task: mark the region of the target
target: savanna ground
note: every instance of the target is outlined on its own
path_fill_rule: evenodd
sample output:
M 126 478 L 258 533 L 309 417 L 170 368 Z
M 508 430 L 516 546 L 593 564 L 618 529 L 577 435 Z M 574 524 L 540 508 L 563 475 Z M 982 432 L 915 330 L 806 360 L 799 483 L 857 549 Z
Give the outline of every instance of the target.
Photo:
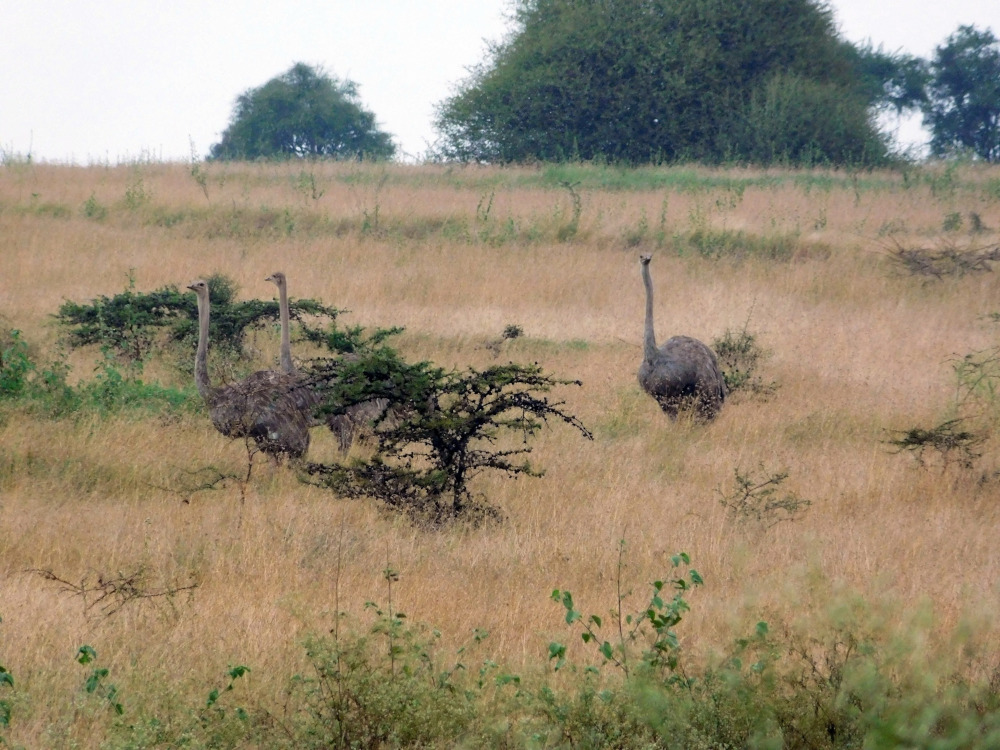
M 283 269 L 291 294 L 347 309 L 344 324 L 406 327 L 391 343 L 407 358 L 461 368 L 503 361 L 536 362 L 555 376 L 583 381 L 556 394 L 595 433 L 593 442 L 557 423 L 533 442 L 532 462 L 546 470 L 541 479 L 481 476 L 473 487 L 503 510 L 504 523 L 425 530 L 367 500 L 345 500 L 299 481 L 293 470 L 259 464 L 242 494 L 237 483 L 190 492 L 197 471 L 246 474 L 246 446 L 219 436 L 201 408 L 92 410 L 52 417 L 15 401 L 0 405 L 0 658 L 15 686 L 0 685 L 12 713 L 0 737 L 24 747 L 170 746 L 170 728 L 229 683 L 233 665 L 250 667 L 220 699 L 281 721 L 293 675 L 309 673 L 306 639 L 369 626 L 369 602 L 441 631 L 435 657 L 449 665 L 460 659 L 473 677 L 488 660 L 526 685 L 571 686 L 602 661 L 550 595 L 554 588 L 571 591 L 579 610 L 607 616 L 623 586 L 627 612 L 643 608 L 651 581 L 673 576 L 670 555 L 684 550 L 706 583 L 684 595 L 691 608 L 675 631 L 692 674 L 767 621 L 771 632 L 823 658 L 852 643 L 880 644 L 897 675 L 910 670 L 937 691 L 952 678 L 995 686 L 998 679 L 1000 468 L 995 438 L 969 466 L 930 449 L 925 465 L 888 444 L 900 431 L 937 426 L 961 412 L 987 436 L 995 426 L 991 394 L 964 400 L 954 363 L 1000 345 L 1000 279 L 987 262 L 977 271 L 926 277 L 899 263 L 899 249 L 987 250 L 1000 242 L 1000 170 L 969 165 L 871 173 L 664 168 L 623 171 L 605 167 L 465 168 L 447 166 L 178 164 L 65 167 L 10 161 L 0 168 L 0 323 L 19 331 L 37 362 L 66 357 L 72 383 L 92 378 L 98 351 L 66 351 L 53 317 L 63 300 L 86 301 L 134 286 L 147 291 L 220 272 L 237 281 L 242 298 L 275 296 L 265 276 Z M 774 393 L 735 392 L 713 423 L 670 422 L 637 385 L 644 312 L 638 257 L 652 251 L 657 340 L 684 333 L 711 342 L 729 331 L 750 331 L 767 354 L 758 373 Z M 780 490 L 810 502 L 797 519 L 765 525 L 733 516 L 720 500 L 733 492 L 735 472 L 765 477 L 788 472 Z M 141 592 L 113 612 L 39 572 L 85 587 L 133 578 Z M 513 717 L 498 716 L 487 735 L 512 745 L 574 745 L 568 733 L 518 733 Z M 151 361 L 141 377 L 193 393 L 193 385 L 169 361 Z M 258 366 L 276 362 L 276 331 L 257 335 Z M 332 438 L 316 430 L 311 453 L 335 460 Z M 549 643 L 565 643 L 570 665 L 553 674 Z M 164 732 L 159 741 L 135 739 L 150 716 Z M 94 648 L 97 661 L 82 666 L 75 657 L 83 644 Z M 92 692 L 84 687 L 95 666 L 109 670 Z M 510 324 L 524 334 L 490 348 Z

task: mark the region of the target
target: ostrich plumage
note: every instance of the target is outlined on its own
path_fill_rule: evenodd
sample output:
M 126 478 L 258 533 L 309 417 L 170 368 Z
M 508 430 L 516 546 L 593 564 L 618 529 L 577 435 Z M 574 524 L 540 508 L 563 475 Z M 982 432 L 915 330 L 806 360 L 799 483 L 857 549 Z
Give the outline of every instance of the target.
M 310 442 L 308 421 L 293 397 L 297 381 L 286 373 L 269 370 L 255 372 L 243 380 L 214 387 L 209 380 L 207 361 L 210 315 L 209 286 L 204 280 L 197 280 L 188 286 L 197 296 L 199 319 L 199 333 L 194 372 L 196 385 L 209 410 L 210 420 L 220 433 L 231 438 L 251 438 L 261 451 L 277 459 L 302 457 L 307 450 Z
M 381 417 L 388 407 L 388 399 L 379 398 L 352 405 L 346 408 L 344 413 L 324 415 L 317 413 L 324 400 L 319 390 L 303 385 L 291 393 L 308 417 L 310 426 L 326 425 L 337 438 L 340 453 L 346 456 L 358 434 L 371 426 L 372 422 Z M 291 355 L 290 344 L 290 315 L 286 276 L 283 272 L 277 271 L 265 279 L 278 287 L 279 295 L 279 311 L 281 331 L 279 358 L 282 372 L 298 378 L 299 374 Z M 341 360 L 346 362 L 357 358 L 353 355 L 342 355 Z
M 638 371 L 638 380 L 643 390 L 655 399 L 666 414 L 673 420 L 682 409 L 693 408 L 696 417 L 702 420 L 711 420 L 717 415 L 727 395 L 726 385 L 715 353 L 701 341 L 687 336 L 675 336 L 657 348 L 653 324 L 653 288 L 649 268 L 651 254 L 640 255 L 641 270 L 646 296 L 644 343 L 644 355 Z

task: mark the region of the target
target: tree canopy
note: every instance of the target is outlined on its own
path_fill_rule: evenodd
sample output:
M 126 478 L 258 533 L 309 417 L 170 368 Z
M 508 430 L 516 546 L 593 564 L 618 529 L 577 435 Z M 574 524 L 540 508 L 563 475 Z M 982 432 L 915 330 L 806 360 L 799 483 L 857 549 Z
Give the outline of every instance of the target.
M 1000 40 L 989 30 L 980 30 L 973 26 L 962 26 L 937 48 L 928 68 L 927 100 L 924 109 L 924 121 L 930 128 L 932 136 L 930 144 L 931 154 L 944 157 L 964 149 L 989 162 L 1000 161 Z
M 395 155 L 395 146 L 390 135 L 378 129 L 374 114 L 361 107 L 355 82 L 340 80 L 304 63 L 296 63 L 288 71 L 257 88 L 249 89 L 238 97 L 229 124 L 220 141 L 210 148 L 210 158 L 220 160 L 236 160 L 264 158 L 390 158 Z
M 515 28 L 505 41 L 492 46 L 486 61 L 474 69 L 455 95 L 438 106 L 436 123 L 441 136 L 438 148 L 444 158 L 493 162 L 577 159 L 601 159 L 634 163 L 679 160 L 820 163 L 878 163 L 887 157 L 887 143 L 874 124 L 871 88 L 861 84 L 857 51 L 838 37 L 830 7 L 815 0 L 517 0 L 514 13 Z

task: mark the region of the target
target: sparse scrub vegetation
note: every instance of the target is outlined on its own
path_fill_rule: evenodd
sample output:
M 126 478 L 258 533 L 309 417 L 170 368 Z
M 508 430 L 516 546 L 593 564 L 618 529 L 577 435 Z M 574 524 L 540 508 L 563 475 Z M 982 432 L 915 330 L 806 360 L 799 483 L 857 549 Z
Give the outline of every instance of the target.
M 738 466 L 734 471 L 734 480 L 732 489 L 728 491 L 717 489 L 721 503 L 735 522 L 745 525 L 754 525 L 763 529 L 768 529 L 783 521 L 797 520 L 812 503 L 790 491 L 782 490 L 782 485 L 789 476 L 789 471 L 769 472 L 761 463 L 756 472 L 743 473 Z
M 757 341 L 757 336 L 749 331 L 750 315 L 738 332 L 727 328 L 721 336 L 713 340 L 711 346 L 718 357 L 724 376 L 727 388 L 730 394 L 743 393 L 766 399 L 777 391 L 778 385 L 775 381 L 765 382 L 759 371 L 760 366 L 770 355 Z
M 630 169 L 578 163 L 505 168 L 327 162 L 56 166 L 17 158 L 0 169 L 0 598 L 0 739 L 10 747 L 624 747 L 994 747 L 1000 744 L 1000 607 L 983 583 L 1000 579 L 996 550 L 997 276 L 994 257 L 925 258 L 933 274 L 907 269 L 885 246 L 990 254 L 1000 241 L 997 167 L 972 162 L 860 172 L 673 166 Z M 296 363 L 347 356 L 341 401 L 373 396 L 391 374 L 411 374 L 411 405 L 428 403 L 420 382 L 442 388 L 437 409 L 375 426 L 373 439 L 341 457 L 329 431 L 314 429 L 307 459 L 337 474 L 381 464 L 390 502 L 323 485 L 294 467 L 261 462 L 249 474 L 247 445 L 216 433 L 192 384 L 196 300 L 182 285 L 214 272 L 213 377 L 234 378 L 278 362 L 277 305 L 266 277 L 277 269 L 294 281 L 292 350 Z M 657 254 L 657 327 L 713 342 L 732 395 L 714 422 L 670 421 L 636 383 L 643 300 L 636 248 Z M 467 438 L 475 458 L 460 486 L 435 467 L 435 440 Z M 387 479 L 405 473 L 424 490 L 431 524 L 391 510 L 399 489 Z M 432 522 L 455 509 L 490 509 L 459 523 Z M 492 428 L 473 419 L 507 402 Z M 962 226 L 945 234 L 943 218 L 957 212 Z
M 961 247 L 953 243 L 949 243 L 937 248 L 915 247 L 902 247 L 898 245 L 890 252 L 890 256 L 899 266 L 912 275 L 940 279 L 950 276 L 963 276 L 976 273 L 991 272 L 996 261 L 1000 260 L 1000 245 L 981 247 Z M 948 227 L 946 222 L 945 231 L 950 231 Z

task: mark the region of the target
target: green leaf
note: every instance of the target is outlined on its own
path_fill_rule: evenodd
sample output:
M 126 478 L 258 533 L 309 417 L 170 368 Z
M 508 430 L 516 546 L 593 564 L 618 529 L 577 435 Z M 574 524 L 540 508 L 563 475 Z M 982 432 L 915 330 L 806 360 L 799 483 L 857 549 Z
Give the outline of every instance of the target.
M 601 627 L 602 623 L 602 622 L 601 618 L 597 615 L 591 615 L 590 620 L 592 622 L 598 627 Z
M 606 660 L 612 660 L 613 650 L 611 644 L 607 640 L 601 644 L 600 651 Z
M 691 580 L 694 584 L 699 585 L 703 585 L 704 581 L 701 575 L 695 570 L 691 569 L 689 572 Z
M 77 660 L 80 664 L 85 665 L 96 659 L 97 655 L 96 651 L 88 645 L 83 645 L 78 649 Z

